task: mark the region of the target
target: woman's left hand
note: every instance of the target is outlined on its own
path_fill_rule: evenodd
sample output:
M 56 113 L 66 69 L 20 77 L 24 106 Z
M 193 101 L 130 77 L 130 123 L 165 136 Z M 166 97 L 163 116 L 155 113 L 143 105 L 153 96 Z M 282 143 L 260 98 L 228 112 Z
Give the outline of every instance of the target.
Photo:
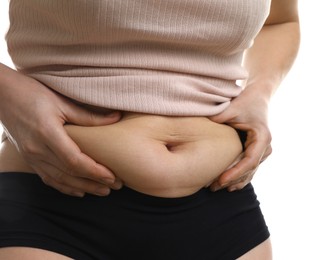
M 256 88 L 249 86 L 237 97 L 233 100 L 228 108 L 220 114 L 210 117 L 211 120 L 218 123 L 225 124 L 237 129 L 247 132 L 247 139 L 244 145 L 244 150 L 240 157 L 224 172 L 220 175 L 218 179 L 212 183 L 210 187 L 213 192 L 226 187 L 229 191 L 239 190 L 245 187 L 252 179 L 260 163 L 266 159 L 272 153 L 271 142 L 271 134 L 268 125 L 268 106 L 269 100 L 258 93 Z

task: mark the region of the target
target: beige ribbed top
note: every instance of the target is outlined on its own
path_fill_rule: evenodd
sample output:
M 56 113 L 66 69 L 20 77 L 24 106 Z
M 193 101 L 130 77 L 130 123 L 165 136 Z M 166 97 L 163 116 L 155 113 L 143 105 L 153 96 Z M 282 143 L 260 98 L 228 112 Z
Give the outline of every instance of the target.
M 248 76 L 246 70 L 241 65 L 244 50 L 250 47 L 254 38 L 260 30 L 269 12 L 270 0 L 28 0 L 10 0 L 10 28 L 7 35 L 7 40 L 9 52 L 17 69 L 31 76 L 64 95 L 84 103 L 115 109 L 167 115 L 213 115 L 221 112 L 229 104 L 230 100 L 241 92 L 241 88 L 235 84 L 237 80 L 245 80 Z

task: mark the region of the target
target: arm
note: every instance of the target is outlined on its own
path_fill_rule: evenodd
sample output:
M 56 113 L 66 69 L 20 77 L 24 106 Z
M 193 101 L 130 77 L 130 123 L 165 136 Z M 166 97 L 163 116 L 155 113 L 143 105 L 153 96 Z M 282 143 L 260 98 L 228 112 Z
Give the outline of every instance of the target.
M 86 192 L 98 195 L 107 195 L 110 191 L 109 187 L 116 188 L 120 188 L 121 185 L 120 181 L 114 183 L 115 177 L 108 169 L 94 161 L 86 155 L 82 153 L 77 145 L 73 142 L 64 129 L 63 125 L 67 122 L 79 125 L 102 125 L 114 123 L 119 120 L 120 116 L 117 112 L 109 115 L 101 115 L 89 112 L 74 104 L 67 99 L 54 92 L 39 82 L 16 71 L 0 63 L 0 120 L 9 139 L 16 147 L 23 157 L 46 184 L 64 193 L 75 196 L 83 196 Z
M 249 78 L 246 85 L 248 87 L 252 85 L 257 89 L 259 85 L 259 90 L 265 98 L 269 101 L 272 95 L 276 90 L 292 66 L 296 57 L 298 51 L 300 40 L 300 30 L 297 4 L 297 0 L 273 0 L 272 2 L 270 15 L 267 19 L 263 28 L 256 39 L 253 47 L 246 52 L 244 63 L 245 66 L 249 72 Z
M 249 77 L 245 84 L 245 88 L 241 95 L 234 99 L 229 108 L 222 113 L 211 118 L 215 122 L 228 124 L 235 128 L 247 131 L 248 135 L 245 145 L 245 150 L 243 155 L 239 162 L 222 174 L 217 181 L 212 184 L 211 189 L 214 190 L 227 187 L 231 191 L 243 188 L 246 184 L 250 182 L 259 164 L 269 156 L 271 152 L 271 135 L 268 126 L 268 108 L 270 100 L 272 96 L 293 64 L 298 51 L 300 39 L 299 18 L 298 13 L 297 0 L 272 0 L 270 14 L 257 37 L 253 46 L 246 53 L 244 61 L 244 65 L 249 72 Z

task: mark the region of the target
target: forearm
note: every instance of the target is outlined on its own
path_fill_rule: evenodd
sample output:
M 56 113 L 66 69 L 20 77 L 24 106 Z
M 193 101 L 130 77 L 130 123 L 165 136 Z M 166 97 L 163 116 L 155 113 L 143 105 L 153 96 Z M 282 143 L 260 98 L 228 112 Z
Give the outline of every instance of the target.
M 9 105 L 13 103 L 15 99 L 17 99 L 20 95 L 24 95 L 21 90 L 22 90 L 22 86 L 27 85 L 20 83 L 28 77 L 26 77 L 15 70 L 14 70 L 7 66 L 1 63 L 0 64 L 0 101 L 1 99 L 0 106 L 0 121 L 2 120 L 4 115 L 5 111 L 9 109 Z
M 299 24 L 298 20 L 287 22 L 282 20 L 282 11 L 288 1 L 294 6 L 294 0 L 272 0 L 276 9 L 272 13 L 271 20 L 276 20 L 276 22 L 269 22 L 263 28 L 257 37 L 253 46 L 245 53 L 244 64 L 250 74 L 245 84 L 245 88 L 243 92 L 233 100 L 228 108 L 221 113 L 211 118 L 214 122 L 220 123 L 224 123 L 247 133 L 247 140 L 244 144 L 244 153 L 237 164 L 230 168 L 220 175 L 219 179 L 211 185 L 211 190 L 215 191 L 221 188 L 226 188 L 230 191 L 242 189 L 246 184 L 250 182 L 260 163 L 266 159 L 272 152 L 271 143 L 271 134 L 268 125 L 268 110 L 270 98 L 292 66 L 298 51 L 300 38 L 299 31 Z
M 0 63 L 0 100 L 1 100 L 0 104 L 4 105 L 4 103 L 7 99 L 8 98 L 6 95 L 6 87 L 8 80 L 8 73 L 12 72 L 10 71 L 11 69 L 4 65 L 5 64 Z M 4 107 L 2 106 L 0 106 L 0 120 L 1 122 L 3 111 L 4 111 Z
M 16 79 L 18 74 L 18 72 L 12 69 L 4 64 L 0 62 L 0 96 L 1 100 L 5 100 L 2 98 L 6 98 L 6 96 L 4 96 L 6 92 L 7 87 L 10 82 Z
M 262 94 L 265 98 L 270 99 L 270 98 L 276 90 L 292 66 L 296 57 L 299 48 L 300 36 L 299 22 L 297 18 L 296 20 L 282 23 L 265 25 L 257 37 L 253 46 L 246 53 L 244 61 L 244 65 L 247 69 L 249 73 L 249 77 L 246 83 L 247 87 L 252 86 L 257 89 L 258 93 Z

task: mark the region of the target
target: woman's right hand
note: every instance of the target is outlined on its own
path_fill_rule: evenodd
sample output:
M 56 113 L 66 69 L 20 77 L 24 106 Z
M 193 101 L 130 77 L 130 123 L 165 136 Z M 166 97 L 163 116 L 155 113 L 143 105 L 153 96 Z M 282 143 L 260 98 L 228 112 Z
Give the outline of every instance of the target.
M 44 183 L 66 194 L 80 197 L 87 193 L 103 196 L 109 194 L 110 188 L 119 189 L 122 185 L 121 181 L 116 179 L 114 175 L 110 170 L 99 164 L 82 152 L 67 134 L 63 126 L 66 122 L 84 126 L 107 125 L 117 122 L 120 118 L 120 114 L 116 112 L 105 115 L 93 113 L 71 102 L 66 98 L 56 93 L 35 80 L 7 67 L 0 63 L 0 116 L 1 122 L 8 137 L 31 167 L 42 179 Z

